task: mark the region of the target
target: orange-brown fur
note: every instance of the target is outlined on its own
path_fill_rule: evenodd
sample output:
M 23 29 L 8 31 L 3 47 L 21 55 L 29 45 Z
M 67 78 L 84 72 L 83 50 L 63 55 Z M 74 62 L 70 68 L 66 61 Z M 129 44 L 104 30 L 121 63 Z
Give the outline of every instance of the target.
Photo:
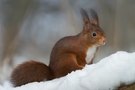
M 11 80 L 15 87 L 16 86 L 20 86 L 28 83 L 31 82 L 37 81 L 38 82 L 45 80 L 45 79 L 48 80 L 52 79 L 53 75 L 51 75 L 51 72 L 49 68 L 44 64 L 43 63 L 31 60 L 32 61 L 28 61 L 23 63 L 16 67 L 12 73 L 11 78 Z M 41 78 L 36 78 L 39 77 Z
M 100 27 L 99 28 L 98 18 L 95 12 L 92 13 L 94 13 L 94 17 L 93 20 L 90 20 L 86 11 L 82 9 L 82 13 L 83 19 L 84 24 L 82 32 L 74 36 L 71 36 L 65 37 L 58 41 L 53 48 L 50 57 L 50 61 L 49 66 L 47 66 L 44 64 L 39 62 L 33 61 L 29 61 L 22 64 L 15 68 L 12 73 L 11 78 L 12 83 L 13 81 L 14 86 L 18 86 L 23 85 L 27 83 L 37 81 L 50 80 L 52 79 L 61 77 L 66 75 L 72 71 L 79 70 L 77 69 L 82 69 L 86 64 L 86 59 L 85 61 L 87 50 L 93 46 L 95 46 L 97 47 L 101 45 L 104 45 L 105 41 L 105 38 L 104 33 Z M 93 33 L 97 33 L 95 37 Z M 92 63 L 92 62 L 93 61 L 89 62 Z

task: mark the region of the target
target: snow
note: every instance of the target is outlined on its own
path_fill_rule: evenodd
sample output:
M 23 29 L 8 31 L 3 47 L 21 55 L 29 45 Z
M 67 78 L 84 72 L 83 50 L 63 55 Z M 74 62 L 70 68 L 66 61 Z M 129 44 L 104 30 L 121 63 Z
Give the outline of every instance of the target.
M 116 88 L 121 84 L 129 84 L 135 82 L 135 51 L 134 53 L 130 53 L 122 51 L 119 51 L 99 61 L 98 63 L 90 65 L 86 65 L 84 69 L 72 72 L 66 76 L 61 78 L 55 79 L 50 81 L 36 82 L 30 83 L 19 87 L 13 88 L 10 82 L 6 82 L 4 85 L 0 86 L 0 90 L 112 90 Z

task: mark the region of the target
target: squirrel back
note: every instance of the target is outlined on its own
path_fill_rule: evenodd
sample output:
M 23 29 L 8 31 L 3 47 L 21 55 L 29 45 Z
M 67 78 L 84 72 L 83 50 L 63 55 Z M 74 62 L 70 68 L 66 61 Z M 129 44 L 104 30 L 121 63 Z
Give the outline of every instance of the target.
M 11 77 L 11 82 L 13 82 L 14 86 L 18 86 L 26 84 L 32 82 L 36 81 L 39 82 L 45 80 L 50 80 L 52 79 L 61 77 L 66 75 L 71 72 L 76 70 L 81 69 L 87 64 L 92 64 L 94 56 L 98 47 L 105 44 L 106 38 L 103 31 L 100 27 L 99 25 L 97 13 L 93 10 L 91 10 L 92 16 L 93 18 L 90 20 L 88 15 L 86 11 L 83 9 L 81 9 L 81 13 L 83 18 L 83 23 L 84 23 L 82 31 L 79 34 L 72 36 L 65 37 L 59 40 L 55 45 L 52 50 L 50 57 L 50 61 L 49 66 L 47 66 L 44 64 L 39 62 L 33 61 L 29 61 L 22 64 L 16 67 L 13 71 Z M 91 56 L 88 58 L 87 57 L 87 56 Z M 92 59 L 90 60 L 86 60 L 89 59 Z M 88 51 L 89 53 L 89 54 L 87 53 Z

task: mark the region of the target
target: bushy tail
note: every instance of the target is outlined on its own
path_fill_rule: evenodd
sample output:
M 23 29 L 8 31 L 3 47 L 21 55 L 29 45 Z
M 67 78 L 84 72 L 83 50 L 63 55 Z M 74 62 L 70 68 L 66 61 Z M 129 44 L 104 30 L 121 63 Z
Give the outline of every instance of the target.
M 25 62 L 17 66 L 13 71 L 11 75 L 11 81 L 15 87 L 18 86 L 19 86 L 32 82 L 38 82 L 46 80 L 50 80 L 53 79 L 53 75 L 52 75 L 51 71 L 48 66 L 40 62 L 35 61 L 31 60 L 32 61 Z

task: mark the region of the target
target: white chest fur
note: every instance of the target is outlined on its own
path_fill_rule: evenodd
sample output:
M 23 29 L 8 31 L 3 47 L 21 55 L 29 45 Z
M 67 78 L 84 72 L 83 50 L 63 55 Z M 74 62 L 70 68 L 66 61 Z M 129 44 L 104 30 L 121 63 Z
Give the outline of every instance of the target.
M 89 48 L 87 52 L 85 60 L 86 60 L 87 64 L 89 64 L 93 58 L 97 49 L 98 48 L 94 46 L 90 48 Z

